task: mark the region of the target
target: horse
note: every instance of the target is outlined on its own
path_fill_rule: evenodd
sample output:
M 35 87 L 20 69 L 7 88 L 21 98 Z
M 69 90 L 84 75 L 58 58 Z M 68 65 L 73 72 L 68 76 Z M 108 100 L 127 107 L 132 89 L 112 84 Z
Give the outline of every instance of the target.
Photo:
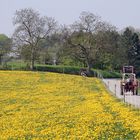
M 125 92 L 129 92 L 133 90 L 133 82 L 131 81 L 128 82 L 128 80 L 125 84 L 124 88 L 125 90 Z

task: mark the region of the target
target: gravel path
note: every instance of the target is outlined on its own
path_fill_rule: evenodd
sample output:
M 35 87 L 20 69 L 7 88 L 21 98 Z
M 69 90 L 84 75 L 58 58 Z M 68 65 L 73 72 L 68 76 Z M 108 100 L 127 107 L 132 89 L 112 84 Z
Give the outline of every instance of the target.
M 140 95 L 139 97 L 140 94 L 136 96 L 137 95 L 132 95 L 132 93 L 130 92 L 125 93 L 125 95 L 121 95 L 120 92 L 121 91 L 120 88 L 120 80 L 116 79 L 103 79 L 103 81 L 111 92 L 115 95 L 117 96 L 115 97 L 122 99 L 126 102 L 135 106 L 136 107 L 140 108 Z

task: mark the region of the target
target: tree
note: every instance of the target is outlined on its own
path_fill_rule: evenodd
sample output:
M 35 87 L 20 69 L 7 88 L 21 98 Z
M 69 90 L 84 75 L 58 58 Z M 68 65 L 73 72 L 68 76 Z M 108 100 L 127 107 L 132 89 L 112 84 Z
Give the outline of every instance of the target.
M 127 27 L 123 33 L 122 36 L 122 46 L 125 50 L 124 57 L 125 57 L 127 61 L 126 60 L 126 65 L 131 65 L 131 62 L 132 58 L 130 56 L 130 51 L 133 45 L 132 37 L 133 35 L 133 31 Z
M 96 63 L 97 61 L 99 67 L 103 69 L 107 69 L 111 70 L 117 67 L 119 67 L 120 62 L 119 61 L 122 57 L 120 51 L 121 48 L 119 44 L 120 38 L 120 34 L 119 36 L 118 32 L 115 30 L 116 29 L 111 27 L 109 30 L 109 28 L 106 30 L 101 30 L 97 32 L 95 38 L 96 36 L 96 42 L 97 46 L 101 47 L 100 48 L 100 51 L 98 51 Z
M 68 26 L 64 25 L 60 25 L 58 31 L 51 35 L 49 39 L 48 43 L 49 41 L 49 46 L 50 46 L 52 47 L 49 47 L 49 51 L 50 55 L 52 58 L 52 59 L 56 61 L 56 64 L 70 65 L 72 64 L 71 62 L 73 61 L 73 57 L 71 57 L 71 50 L 72 49 L 68 48 L 68 41 L 67 43 L 69 36 L 70 38 L 71 32 L 71 31 Z
M 90 70 L 101 58 L 100 56 L 106 51 L 108 54 L 112 49 L 113 51 L 112 46 L 116 46 L 111 44 L 116 44 L 112 41 L 116 40 L 112 37 L 113 34 L 115 38 L 117 36 L 115 32 L 115 27 L 107 23 L 100 20 L 100 18 L 92 13 L 86 12 L 82 12 L 80 18 L 80 20 L 76 22 L 72 25 L 72 29 L 73 31 L 69 38 L 69 43 L 70 47 L 73 51 L 72 53 L 74 56 L 75 57 L 87 65 L 87 70 L 90 71 Z M 109 54 L 111 54 L 110 56 L 113 54 L 111 53 Z
M 79 18 L 79 21 L 76 21 L 71 27 L 72 33 L 69 38 L 68 41 L 68 43 L 70 47 L 73 51 L 72 52 L 73 56 L 79 60 L 84 62 L 85 64 L 86 62 L 88 72 L 90 72 L 90 68 L 91 69 L 96 56 L 96 54 L 99 49 L 99 48 L 96 47 L 95 42 L 94 35 L 92 35 L 96 32 L 99 22 L 99 20 L 100 18 L 92 13 L 88 12 L 82 12 Z
M 132 36 L 132 45 L 128 52 L 129 57 L 132 58 L 130 60 L 130 64 L 136 66 L 134 67 L 138 69 L 139 67 L 140 69 L 139 64 L 140 66 L 140 42 L 139 37 L 137 33 L 134 33 Z
M 87 69 L 89 73 L 93 65 L 94 60 L 96 56 L 97 48 L 95 46 L 94 40 L 95 41 L 91 33 L 87 33 L 82 31 L 78 32 L 73 32 L 73 33 L 68 41 L 71 51 L 70 51 L 74 58 L 75 58 L 80 61 L 84 63 L 86 63 Z
M 72 26 L 72 27 L 74 31 L 80 31 L 93 33 L 94 32 L 98 29 L 100 21 L 100 17 L 96 15 L 94 15 L 94 14 L 89 12 L 83 11 L 80 15 L 79 20 L 75 22 Z
M 59 46 L 57 46 L 57 41 L 55 39 L 54 34 L 52 35 L 47 39 L 41 42 L 40 43 L 40 49 L 39 62 L 45 64 L 55 64 L 56 60 L 56 55 L 57 51 L 59 48 Z
M 0 66 L 2 64 L 2 60 L 3 56 L 10 52 L 12 46 L 12 42 L 10 38 L 9 38 L 5 35 L 4 34 L 0 34 Z
M 30 68 L 32 71 L 34 67 L 35 57 L 37 56 L 35 56 L 39 46 L 39 42 L 43 39 L 44 39 L 50 35 L 54 30 L 56 25 L 56 21 L 52 18 L 48 17 L 41 17 L 38 12 L 33 10 L 34 9 L 26 8 L 25 9 L 21 9 L 23 10 L 16 11 L 15 16 L 13 20 L 13 22 L 16 27 L 15 31 L 13 35 L 13 39 L 16 45 L 17 46 L 21 48 L 24 47 L 28 47 L 28 53 L 30 53 Z
M 129 28 L 127 27 L 124 32 L 122 36 L 122 43 L 125 47 L 126 53 L 125 53 L 127 61 L 128 61 L 127 64 L 128 65 L 132 65 L 136 67 L 137 68 L 139 67 L 139 63 L 140 57 L 139 58 L 140 54 L 140 42 L 139 37 L 137 33 L 136 34 L 134 28 L 132 31 L 132 28 Z

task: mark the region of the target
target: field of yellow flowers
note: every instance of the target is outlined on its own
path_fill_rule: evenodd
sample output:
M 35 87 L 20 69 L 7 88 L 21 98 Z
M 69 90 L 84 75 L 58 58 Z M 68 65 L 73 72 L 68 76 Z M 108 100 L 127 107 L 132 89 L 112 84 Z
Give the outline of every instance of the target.
M 52 140 L 50 139 L 59 140 L 126 140 L 140 140 L 140 116 L 139 111 L 130 109 L 116 99 L 108 93 L 101 81 L 95 78 L 86 78 L 78 76 L 59 74 L 52 73 L 9 71 L 0 71 L 0 140 Z

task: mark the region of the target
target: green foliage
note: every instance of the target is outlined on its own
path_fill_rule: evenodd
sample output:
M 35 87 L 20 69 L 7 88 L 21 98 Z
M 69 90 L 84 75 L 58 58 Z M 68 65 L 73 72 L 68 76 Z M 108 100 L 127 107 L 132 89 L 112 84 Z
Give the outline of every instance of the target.
M 100 71 L 104 77 L 119 77 L 119 75 L 111 71 L 120 70 L 123 65 L 133 65 L 138 73 L 140 70 L 140 39 L 139 41 L 140 34 L 133 29 L 134 28 L 127 27 L 121 35 L 114 26 L 101 20 L 101 18 L 89 12 L 82 12 L 78 20 L 70 26 L 59 27 L 55 30 L 57 26 L 55 19 L 46 17 L 46 18 L 40 16 L 38 12 L 30 8 L 27 8 L 16 11 L 14 21 L 13 21 L 16 27 L 13 36 L 13 41 L 15 54 L 19 57 L 19 59 L 27 63 L 12 63 L 6 64 L 9 60 L 7 57 L 9 53 L 13 54 L 13 49 L 11 52 L 11 39 L 4 34 L 0 34 L 0 65 L 2 64 L 4 66 L 0 66 L 0 69 L 4 69 L 23 70 L 32 69 L 44 71 L 51 71 L 56 72 L 77 74 L 78 69 L 72 69 L 73 66 L 82 67 L 87 67 L 87 69 L 92 71 L 91 68 L 107 70 L 112 72 Z M 35 66 L 35 63 L 51 65 L 54 64 L 64 66 L 53 66 L 39 65 Z M 94 70 L 93 75 L 97 74 Z M 72 67 L 67 67 L 71 65 Z M 38 33 L 38 29 L 40 30 Z
M 57 65 L 46 65 L 36 64 L 34 70 L 37 71 L 46 71 L 51 72 L 62 73 L 69 74 L 80 75 L 81 68 L 82 70 L 83 68 L 75 66 L 71 66 Z M 117 72 L 113 71 L 101 70 L 95 69 L 91 69 L 91 74 L 88 76 L 94 77 L 98 77 L 102 78 L 100 77 L 107 78 L 120 78 L 121 76 L 121 74 Z M 4 67 L 0 67 L 0 69 L 7 70 L 29 70 L 28 65 L 28 64 L 22 61 L 18 61 L 16 62 L 12 62 L 6 63 L 8 64 Z M 86 69 L 85 67 L 84 69 Z
M 95 71 L 100 74 L 101 74 L 103 78 L 120 78 L 121 76 L 121 74 L 117 72 L 113 71 L 101 70 L 95 70 L 94 68 L 94 72 Z
M 11 39 L 6 36 L 7 35 L 1 34 L 0 35 L 0 65 L 1 65 L 3 60 L 3 56 L 10 52 L 11 48 Z
M 58 73 L 73 74 L 79 75 L 80 69 L 80 67 L 76 67 L 66 66 L 62 66 L 58 65 L 60 66 L 46 65 L 36 65 L 35 68 L 35 70 L 40 71 L 56 72 Z
M 13 62 L 8 62 L 5 68 L 3 69 L 8 70 L 28 70 L 28 66 L 29 68 L 28 63 L 26 63 L 23 61 L 15 61 Z

